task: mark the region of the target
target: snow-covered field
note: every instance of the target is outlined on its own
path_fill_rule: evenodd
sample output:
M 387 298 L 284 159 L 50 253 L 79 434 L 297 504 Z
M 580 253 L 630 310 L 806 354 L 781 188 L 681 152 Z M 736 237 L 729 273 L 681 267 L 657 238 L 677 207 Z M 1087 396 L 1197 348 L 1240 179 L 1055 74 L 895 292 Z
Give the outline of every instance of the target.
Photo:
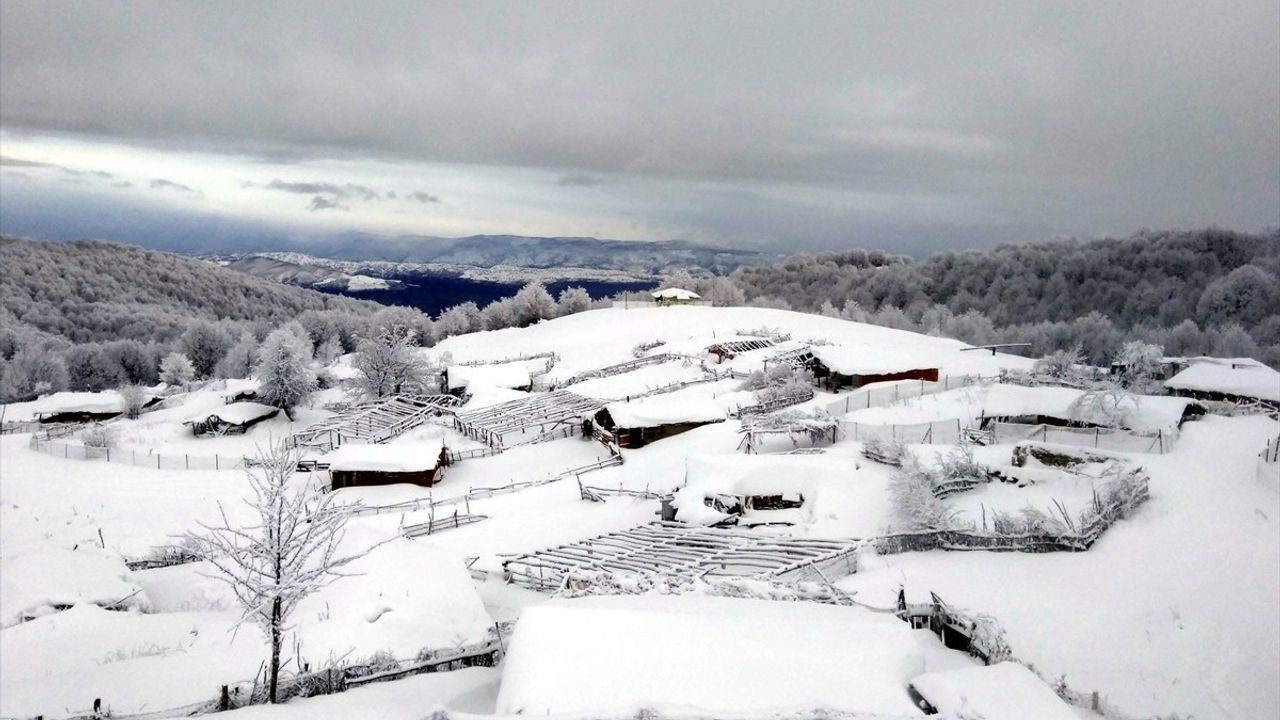
M 580 717 L 657 707 L 670 714 L 758 717 L 825 709 L 917 717 L 904 686 L 915 674 L 974 667 L 974 660 L 889 617 L 854 608 L 748 600 L 658 597 L 558 600 L 502 582 L 503 559 L 656 521 L 658 500 L 614 495 L 599 503 L 582 500 L 578 486 L 683 494 L 804 495 L 801 508 L 753 511 L 753 519 L 790 521 L 758 532 L 832 538 L 866 538 L 895 528 L 889 468 L 861 457 L 861 444 L 846 438 L 816 454 L 780 454 L 798 447 L 784 436 L 764 442 L 759 457 L 742 453 L 739 421 L 732 418 L 623 452 L 624 464 L 488 497 L 482 489 L 548 479 L 609 457 L 605 445 L 573 436 L 454 463 L 432 489 L 403 485 L 340 489 L 337 500 L 379 506 L 467 497 L 449 508 L 486 519 L 411 539 L 396 539 L 402 527 L 439 519 L 446 510 L 403 508 L 353 517 L 346 529 L 351 542 L 385 543 L 298 609 L 287 655 L 318 666 L 337 657 L 351 663 L 383 651 L 399 659 L 482 641 L 494 621 L 517 623 L 505 666 L 420 675 L 324 697 L 234 711 L 234 717 L 424 717 L 439 706 L 468 717 L 522 711 Z M 1266 417 L 1208 417 L 1185 425 L 1171 453 L 1129 455 L 1151 475 L 1150 499 L 1083 553 L 920 552 L 883 556 L 860 552 L 858 573 L 836 583 L 868 606 L 890 607 L 904 584 L 913 597 L 935 592 L 950 604 L 993 616 L 1004 628 L 1015 658 L 1080 692 L 1095 692 L 1127 717 L 1255 718 L 1280 704 L 1280 487 L 1257 472 L 1257 454 L 1280 426 Z M 225 512 L 234 524 L 250 521 L 246 479 L 240 470 L 174 470 L 54 457 L 31 450 L 21 434 L 0 437 L 0 616 L 0 716 L 61 717 L 88 709 L 96 697 L 118 715 L 167 709 L 213 699 L 221 685 L 253 678 L 265 657 L 265 640 L 255 625 L 237 625 L 237 603 L 201 563 L 129 572 L 122 564 Z M 711 344 L 763 327 L 791 334 L 792 340 L 707 367 L 749 372 L 776 352 L 811 341 L 835 343 L 875 367 L 927 364 L 947 375 L 995 375 L 1002 367 L 1027 368 L 1028 359 L 965 350 L 960 342 L 809 315 L 752 308 L 673 307 L 590 311 L 528 327 L 457 336 L 424 353 L 460 362 L 557 352 L 549 378 L 558 379 L 633 359 L 633 348 L 698 357 Z M 241 435 L 199 440 L 182 422 L 222 406 L 229 390 L 192 392 L 171 407 L 107 424 L 120 448 L 178 454 L 254 455 L 254 448 L 329 416 L 323 405 L 345 398 L 333 388 L 287 419 L 282 413 Z M 1047 471 L 1023 487 L 998 482 L 946 500 L 968 520 L 989 509 L 1088 503 L 1090 480 Z M 858 412 L 858 422 L 904 423 L 975 416 L 1022 401 L 1017 392 L 986 385 Z M 609 401 L 702 376 L 701 364 L 679 360 L 570 386 L 570 390 Z M 751 401 L 736 380 L 720 380 L 657 396 L 666 404 L 713 404 L 727 410 Z M 400 447 L 478 448 L 452 428 L 429 422 L 391 441 Z M 474 387 L 468 409 L 525 395 L 505 389 Z M 1007 465 L 1012 446 L 980 448 L 977 461 Z M 325 482 L 324 472 L 295 475 L 295 483 Z M 797 678 L 790 695 L 774 678 Z M 912 446 L 923 457 L 946 447 Z M 845 678 L 864 678 L 861 695 Z M 833 401 L 821 392 L 808 408 Z

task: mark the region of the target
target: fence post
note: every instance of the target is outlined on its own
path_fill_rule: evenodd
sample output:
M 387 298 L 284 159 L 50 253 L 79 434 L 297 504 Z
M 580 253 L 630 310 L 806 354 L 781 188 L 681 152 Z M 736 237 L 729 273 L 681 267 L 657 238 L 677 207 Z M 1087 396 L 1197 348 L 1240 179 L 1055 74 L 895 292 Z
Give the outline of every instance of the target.
M 215 463 L 215 470 L 220 470 L 219 457 L 216 453 L 214 457 Z
M 157 452 L 156 459 L 157 463 L 156 465 L 157 469 L 161 469 L 161 455 Z
M 1095 448 L 1097 448 L 1099 444 L 1100 428 L 1095 428 Z
M 189 464 L 189 454 L 184 454 L 184 461 L 185 469 L 189 470 L 190 469 Z

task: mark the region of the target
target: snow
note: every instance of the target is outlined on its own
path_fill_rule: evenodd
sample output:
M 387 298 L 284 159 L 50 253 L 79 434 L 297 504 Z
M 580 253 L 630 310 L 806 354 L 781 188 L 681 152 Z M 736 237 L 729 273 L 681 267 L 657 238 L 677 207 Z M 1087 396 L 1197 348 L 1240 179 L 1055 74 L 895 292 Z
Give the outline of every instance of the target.
M 440 438 L 436 437 L 434 442 L 427 439 L 411 443 L 395 443 L 375 445 L 357 444 L 344 444 L 323 458 L 329 463 L 331 471 L 402 472 L 420 472 L 434 469 L 438 463 L 443 444 Z
M 626 402 L 617 402 L 606 405 L 606 409 L 617 428 L 648 428 L 671 424 L 720 422 L 726 418 L 725 410 L 718 404 L 709 400 L 695 400 L 665 396 L 657 397 Z
M 529 387 L 531 380 L 527 364 L 520 362 L 473 366 L 455 365 L 448 367 L 449 390 L 482 386 L 505 389 Z
M 932 705 L 940 712 L 954 714 L 958 717 L 979 717 L 985 720 L 1078 720 L 1078 716 L 1040 678 L 1023 666 L 1009 661 L 989 666 L 973 667 L 921 675 L 912 681 L 912 686 Z
M 1034 665 L 1045 678 L 1064 677 L 1073 689 L 1099 692 L 1106 701 L 1131 717 L 1179 715 L 1211 720 L 1256 716 L 1258 708 L 1280 707 L 1280 647 L 1274 626 L 1280 607 L 1280 492 L 1256 480 L 1256 449 L 1280 431 L 1280 424 L 1264 417 L 1223 418 L 1211 416 L 1185 426 L 1179 443 L 1169 454 L 1140 456 L 1150 475 L 1151 500 L 1109 529 L 1088 552 L 1038 554 L 937 551 L 860 559 L 859 572 L 837 583 L 864 601 L 884 605 L 893 601 L 901 584 L 935 592 L 950 604 L 992 615 L 1005 630 L 1016 658 Z
M 597 715 L 635 713 L 642 709 L 715 715 L 781 713 L 815 709 L 914 714 L 906 685 L 925 665 L 909 626 L 894 617 L 851 607 L 689 595 L 642 595 L 557 600 L 525 610 L 510 641 L 497 702 L 497 712 L 528 715 L 590 713 Z
M 316 667 L 332 658 L 362 658 L 384 650 L 399 659 L 413 659 L 422 649 L 445 650 L 483 643 L 492 624 L 461 557 L 407 539 L 397 538 L 376 546 L 365 556 L 342 568 L 344 576 L 303 601 L 293 615 L 294 631 L 303 639 L 302 654 Z M 368 530 L 349 531 L 343 542 L 343 553 L 351 547 L 367 547 L 385 538 L 381 534 Z
M 871 464 L 855 468 L 855 459 L 842 454 L 800 455 L 766 455 L 723 454 L 689 456 L 685 468 L 685 484 L 674 495 L 673 504 L 677 509 L 677 519 L 691 523 L 710 524 L 725 517 L 703 503 L 703 498 L 717 494 L 736 496 L 778 494 L 804 497 L 804 504 L 797 509 L 747 511 L 744 520 L 766 522 L 784 521 L 797 523 L 796 532 L 816 536 L 865 537 L 883 532 L 891 510 L 888 500 L 886 471 Z
M 864 349 L 857 349 L 834 345 L 820 345 L 810 348 L 814 357 L 832 371 L 846 376 L 865 375 L 874 375 L 900 373 L 916 370 L 937 369 L 937 364 L 927 357 L 912 357 L 905 355 L 898 357 L 887 357 L 885 352 L 871 354 Z
M 353 292 L 369 290 L 378 290 L 390 288 L 390 285 L 386 279 L 365 275 L 357 274 L 350 276 L 347 280 L 347 290 Z
M 31 401 L 4 405 L 6 421 L 23 421 L 58 413 L 81 412 L 103 414 L 125 412 L 125 400 L 117 389 L 98 392 L 76 392 L 66 391 L 53 393 Z
M 856 410 L 844 416 L 847 421 L 869 424 L 913 424 L 960 419 L 967 425 L 976 426 L 982 417 L 1014 417 L 1040 415 L 1067 420 L 1105 424 L 1107 419 L 1088 412 L 1080 415 L 1072 406 L 1085 392 L 1074 388 L 1043 386 L 1031 387 L 994 383 L 972 386 L 921 397 L 897 404 Z M 1195 402 L 1186 398 L 1142 395 L 1126 400 L 1120 406 L 1124 426 L 1134 431 L 1151 432 L 1176 429 L 1187 406 Z
M 700 299 L 701 296 L 692 291 L 680 288 L 668 288 L 655 291 L 650 293 L 653 298 L 657 299 L 680 300 L 693 300 Z
M 1213 358 L 1196 358 L 1190 366 L 1164 382 L 1166 388 L 1192 391 L 1221 393 L 1276 402 L 1280 402 L 1280 372 L 1248 358 L 1225 359 Z
M 279 408 L 254 402 L 236 402 L 209 412 L 203 412 L 190 418 L 187 423 L 198 423 L 204 421 L 211 416 L 216 417 L 229 424 L 240 425 L 279 412 Z
M 58 607 L 86 603 L 108 606 L 121 605 L 134 608 L 147 608 L 148 600 L 140 585 L 119 555 L 90 546 L 81 546 L 74 549 L 52 548 L 3 556 L 4 573 L 0 576 L 0 627 L 9 627 L 27 618 L 55 612 Z

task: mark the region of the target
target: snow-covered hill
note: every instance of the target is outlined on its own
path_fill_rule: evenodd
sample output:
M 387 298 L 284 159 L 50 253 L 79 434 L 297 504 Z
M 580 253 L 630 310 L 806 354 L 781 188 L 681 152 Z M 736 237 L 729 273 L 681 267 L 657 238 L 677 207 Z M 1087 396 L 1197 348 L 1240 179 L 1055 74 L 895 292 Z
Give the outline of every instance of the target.
M 462 413 L 561 387 L 595 403 L 622 402 L 659 389 L 666 408 L 721 408 L 726 419 L 621 451 L 622 465 L 605 463 L 616 450 L 580 435 L 576 418 L 564 437 L 529 444 L 543 429 L 513 434 L 495 455 L 445 416 L 395 437 L 391 445 L 441 443 L 463 455 L 433 488 L 402 485 L 340 489 L 336 500 L 370 505 L 347 523 L 352 537 L 375 542 L 433 522 L 440 530 L 387 544 L 349 576 L 309 601 L 298 618 L 297 652 L 314 666 L 339 656 L 356 663 L 384 650 L 401 659 L 474 642 L 486 622 L 516 622 L 519 663 L 410 677 L 332 696 L 238 711 L 231 717 L 419 717 L 435 706 L 492 718 L 501 689 L 509 710 L 550 672 L 568 694 L 579 667 L 595 678 L 626 671 L 625 648 L 597 647 L 598 637 L 627 637 L 626 613 L 643 611 L 657 634 L 665 614 L 689 630 L 679 639 L 646 638 L 646 657 L 628 659 L 665 686 L 651 698 L 678 698 L 680 705 L 647 707 L 665 716 L 742 718 L 830 711 L 836 717 L 895 707 L 896 718 L 913 717 L 906 689 L 893 672 L 866 675 L 867 691 L 886 700 L 869 709 L 819 674 L 805 685 L 806 707 L 788 705 L 787 674 L 770 665 L 770 652 L 859 666 L 860 650 L 836 639 L 857 635 L 867 609 L 824 607 L 821 633 L 807 620 L 786 633 L 786 613 L 752 611 L 702 622 L 708 608 L 744 608 L 729 602 L 681 603 L 659 596 L 609 603 L 557 601 L 521 640 L 520 616 L 552 597 L 505 581 L 504 561 L 656 521 L 662 495 L 686 486 L 708 494 L 744 493 L 802 499 L 800 508 L 749 510 L 735 532 L 765 540 L 865 539 L 903 528 L 892 496 L 894 469 L 863 457 L 863 442 L 843 432 L 836 441 L 768 436 L 746 455 L 737 410 L 756 401 L 741 379 L 783 352 L 834 343 L 872 367 L 937 367 L 940 383 L 912 380 L 837 395 L 820 389 L 794 411 L 824 410 L 862 422 L 972 421 L 971 410 L 1004 398 L 1030 414 L 1043 394 L 989 384 L 1002 368 L 1027 368 L 1031 360 L 969 348 L 957 341 L 817 316 L 756 308 L 653 307 L 585 312 L 528 327 L 455 336 L 422 353 L 440 363 L 516 360 L 534 374 L 534 392 L 475 385 Z M 867 546 L 856 553 L 857 573 L 830 579 L 864 605 L 892 608 L 902 586 L 912 600 L 935 592 L 953 606 L 989 615 L 1003 628 L 1015 659 L 1085 695 L 1095 691 L 1117 719 L 1165 715 L 1217 719 L 1258 716 L 1280 705 L 1280 488 L 1258 471 L 1258 453 L 1280 425 L 1268 417 L 1209 417 L 1185 424 L 1166 449 L 1108 454 L 1150 474 L 1150 499 L 1109 529 L 1089 551 L 1075 553 L 913 552 L 880 556 Z M 118 715 L 211 700 L 221 685 L 251 678 L 263 658 L 262 636 L 250 625 L 232 633 L 235 602 L 196 565 L 109 573 L 98 587 L 61 587 L 58 572 L 23 587 L 22 608 L 0 607 L 17 621 L 0 631 L 0 715 L 62 717 L 85 709 L 99 696 Z M 0 436 L 0 555 L 5 567 L 29 568 L 87 545 L 112 569 L 227 509 L 233 522 L 245 522 L 245 477 L 239 469 L 185 469 L 194 457 L 234 457 L 332 416 L 333 403 L 352 399 L 340 388 L 323 391 L 291 421 L 281 415 L 238 436 L 197 439 L 180 423 L 223 402 L 228 389 L 210 388 L 172 399 L 164 409 L 106 425 L 117 442 L 112 460 L 88 460 L 76 434 L 33 450 L 25 433 Z M 1021 480 L 947 502 L 967 519 L 986 513 L 975 499 L 1009 508 L 1091 502 L 1090 478 L 1038 466 Z M 720 627 L 749 628 L 764 618 L 772 625 L 734 659 L 750 666 L 752 710 L 737 697 L 697 693 L 699 673 L 715 674 L 717 688 L 736 682 L 721 650 L 663 655 L 664 649 L 711 639 Z M 892 656 L 913 674 L 974 667 L 976 659 L 943 647 L 933 634 L 894 624 Z M 645 702 L 595 689 L 572 704 L 540 691 L 536 706 L 552 713 L 577 712 L 598 697 L 612 717 L 635 717 Z M 534 672 L 553 635 L 546 628 L 578 628 L 575 653 Z M 770 345 L 722 360 L 706 352 L 711 345 L 754 336 Z M 925 463 L 952 450 L 948 439 L 912 437 L 936 444 L 906 446 Z M 116 587 L 141 588 L 129 613 L 104 609 Z M 650 355 L 659 358 L 627 372 L 578 381 L 583 374 Z M 1007 466 L 1011 444 L 979 448 L 978 462 Z M 297 474 L 295 483 L 327 482 L 323 472 Z M 447 527 L 453 513 L 479 519 Z M 338 375 L 350 375 L 350 358 L 342 358 Z M 604 499 L 593 503 L 579 483 Z

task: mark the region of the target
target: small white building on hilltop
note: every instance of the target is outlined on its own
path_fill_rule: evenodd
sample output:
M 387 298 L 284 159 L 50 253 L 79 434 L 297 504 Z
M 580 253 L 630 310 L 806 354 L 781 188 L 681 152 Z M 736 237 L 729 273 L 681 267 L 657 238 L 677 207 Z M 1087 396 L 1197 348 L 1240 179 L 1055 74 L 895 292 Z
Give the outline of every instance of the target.
M 723 717 L 767 712 L 781 716 L 816 710 L 906 716 L 918 713 L 907 686 L 924 669 L 924 662 L 910 626 L 894 617 L 855 607 L 686 594 L 662 595 L 596 596 L 557 600 L 524 609 L 508 647 L 496 708 L 497 715 L 631 717 L 643 710 L 691 716 Z
M 661 306 L 670 305 L 683 305 L 692 304 L 702 299 L 700 296 L 692 291 L 680 288 L 666 288 L 650 293 L 657 304 Z

